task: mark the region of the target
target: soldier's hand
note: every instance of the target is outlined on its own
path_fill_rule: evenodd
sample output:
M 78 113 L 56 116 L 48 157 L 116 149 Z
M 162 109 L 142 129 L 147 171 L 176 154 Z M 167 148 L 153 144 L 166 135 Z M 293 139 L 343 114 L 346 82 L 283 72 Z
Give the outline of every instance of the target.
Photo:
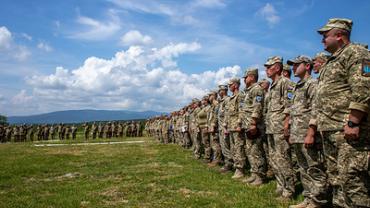
M 284 135 L 285 139 L 288 139 L 290 135 L 289 126 L 288 127 L 284 127 Z
M 357 140 L 359 137 L 359 131 L 360 131 L 359 127 L 354 127 L 352 128 L 347 125 L 345 125 L 344 130 L 344 135 L 345 139 Z
M 237 132 L 241 132 L 241 127 L 237 127 L 236 130 Z
M 307 132 L 307 134 L 304 140 L 304 144 L 305 148 L 309 148 L 313 146 L 315 142 L 315 133 L 314 129 L 313 129 L 310 127 Z
M 257 129 L 256 125 L 251 125 L 249 129 L 247 130 L 249 131 L 252 136 L 253 134 L 253 136 L 257 134 Z

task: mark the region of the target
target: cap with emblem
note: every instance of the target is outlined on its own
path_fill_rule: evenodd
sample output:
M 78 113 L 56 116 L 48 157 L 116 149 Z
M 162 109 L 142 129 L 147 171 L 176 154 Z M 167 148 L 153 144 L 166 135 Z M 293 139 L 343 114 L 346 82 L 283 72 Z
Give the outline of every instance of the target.
M 230 85 L 236 83 L 240 84 L 240 79 L 236 77 L 232 78 L 231 78 L 228 83 L 228 85 Z
M 264 66 L 270 66 L 276 63 L 283 63 L 283 58 L 280 56 L 273 56 L 268 58 L 266 64 L 265 62 Z
M 196 103 L 200 101 L 198 100 L 200 99 L 194 98 L 192 99 L 192 103 Z
M 206 95 L 204 96 L 203 96 L 202 100 L 208 100 L 210 98 L 208 97 L 210 96 Z
M 261 79 L 258 83 L 259 84 L 266 83 L 270 83 L 268 80 L 264 78 L 265 79 Z
M 283 71 L 290 71 L 291 69 L 290 65 L 286 64 L 283 64 Z
M 313 61 L 317 59 L 323 59 L 321 60 L 326 61 L 329 57 L 329 55 L 323 52 L 320 52 L 318 53 L 314 56 Z
M 334 28 L 344 29 L 345 30 L 349 32 L 351 32 L 353 22 L 351 21 L 353 20 L 342 18 L 333 18 L 329 19 L 325 26 L 324 26 L 317 31 L 319 34 L 323 34 L 325 32 L 329 31 Z
M 208 94 L 208 96 L 215 95 L 217 95 L 219 93 L 215 90 L 211 90 Z
M 244 78 L 250 75 L 258 76 L 258 68 L 250 68 L 246 69 L 246 70 L 243 77 Z
M 301 56 L 297 56 L 296 58 L 288 60 L 287 63 L 289 65 L 304 63 L 307 63 L 312 64 L 312 59 L 310 57 L 303 55 L 299 55 Z

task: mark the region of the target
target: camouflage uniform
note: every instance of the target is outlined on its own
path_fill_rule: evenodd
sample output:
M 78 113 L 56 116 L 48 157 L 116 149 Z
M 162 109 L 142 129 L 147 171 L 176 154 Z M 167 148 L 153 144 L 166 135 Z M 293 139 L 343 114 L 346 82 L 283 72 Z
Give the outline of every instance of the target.
M 222 155 L 224 156 L 224 165 L 223 169 L 228 170 L 232 169 L 233 163 L 230 146 L 230 138 L 226 128 L 227 126 L 225 118 L 226 108 L 225 110 L 229 97 L 227 96 L 224 97 L 219 99 L 218 110 L 218 125 L 219 137 Z M 219 86 L 220 90 L 226 90 L 227 92 L 227 86 L 225 85 L 221 85 Z
M 284 127 L 283 125 L 286 114 L 285 109 L 289 108 L 291 101 L 291 92 L 293 89 L 291 81 L 286 78 L 281 76 L 271 84 L 267 102 L 266 125 L 266 133 L 268 138 L 270 162 L 277 180 L 277 193 L 282 194 L 283 197 L 291 197 L 295 190 L 294 184 L 295 182 L 295 174 L 292 167 L 290 152 L 290 146 L 284 136 Z M 282 63 L 282 58 L 276 56 L 268 59 L 267 63 L 265 63 L 265 66 L 269 66 L 278 62 Z
M 246 159 L 245 152 L 245 139 L 244 132 L 238 131 L 238 128 L 242 128 L 241 127 L 242 122 L 240 118 L 240 109 L 242 106 L 242 101 L 244 98 L 242 92 L 238 91 L 237 93 L 230 96 L 225 106 L 226 111 L 225 116 L 227 130 L 229 133 L 231 150 L 234 163 L 234 167 L 236 170 L 234 176 L 240 175 L 244 175 L 244 171 Z M 233 78 L 229 81 L 229 85 L 237 82 L 240 84 L 239 78 Z
M 193 142 L 193 150 L 195 157 L 199 159 L 201 156 L 202 149 L 200 133 L 197 118 L 199 117 L 197 117 L 200 110 L 200 107 L 196 107 L 190 115 L 189 120 L 190 118 L 190 124 L 189 128 Z M 201 102 L 199 100 L 195 99 L 193 99 L 193 103 L 197 102 L 197 103 Z
M 208 115 L 211 110 L 211 105 L 209 104 L 203 107 L 198 115 L 199 120 L 205 119 L 204 120 L 204 125 L 202 125 L 201 130 L 201 139 L 204 150 L 204 155 L 203 157 L 205 161 L 210 162 L 211 160 L 212 151 L 211 146 L 210 139 L 210 135 L 208 131 L 207 120 L 208 122 Z
M 240 118 L 242 122 L 242 128 L 246 131 L 250 128 L 251 124 L 257 124 L 261 122 L 262 116 L 264 97 L 264 91 L 262 87 L 257 83 L 255 83 L 250 86 L 245 88 L 244 93 L 244 98 L 242 102 L 243 103 L 241 109 Z M 262 139 L 259 134 L 256 137 L 252 138 L 245 137 L 246 141 L 245 151 L 251 168 L 250 173 L 251 171 L 253 179 L 249 179 L 252 183 L 258 176 L 260 180 L 261 179 L 265 178 L 266 170 L 266 161 L 263 148 Z M 246 77 L 249 75 L 254 75 L 258 78 L 258 69 L 252 69 L 248 69 L 244 77 Z
M 207 139 L 202 137 L 208 137 L 207 130 L 207 108 L 209 108 L 209 106 L 202 106 L 202 108 L 201 106 L 197 115 L 197 124 L 199 131 L 199 138 L 200 142 L 198 147 L 195 149 L 197 149 L 196 156 L 201 156 L 203 152 L 204 148 L 204 143 L 203 141 Z M 202 99 L 208 99 L 208 96 L 207 96 Z M 209 157 L 208 159 L 210 159 Z M 209 156 L 210 158 L 210 155 Z
M 320 149 L 317 148 L 317 144 L 308 148 L 304 147 L 304 139 L 306 135 L 309 121 L 311 116 L 314 99 L 316 92 L 317 81 L 310 76 L 307 76 L 299 81 L 295 86 L 293 92 L 292 106 L 289 108 L 291 126 L 290 142 L 297 157 L 301 183 L 304 189 L 303 194 L 306 200 L 302 203 L 313 203 L 323 206 L 328 203 L 327 198 L 328 187 L 326 181 L 326 175 L 324 170 L 322 161 L 320 158 L 321 154 Z M 299 56 L 292 60 L 288 60 L 288 64 L 293 65 L 293 64 L 308 63 L 312 65 L 312 61 L 309 57 L 303 56 Z
M 370 177 L 369 173 L 370 153 L 370 112 L 369 108 L 370 104 L 370 80 L 369 65 L 370 55 L 367 49 L 361 46 L 350 43 L 338 50 L 333 54 L 322 68 L 320 72 L 320 79 L 317 91 L 317 115 L 316 120 L 311 120 L 310 124 L 317 124 L 317 128 L 321 135 L 323 140 L 324 155 L 330 184 L 333 189 L 333 204 L 339 207 L 370 207 Z M 366 114 L 364 119 L 360 122 L 360 139 L 344 139 L 343 127 L 347 122 L 351 110 L 357 110 Z M 318 31 L 323 33 L 334 28 L 340 28 L 351 31 L 352 21 L 345 19 L 330 19 L 327 25 L 326 25 Z
M 210 139 L 212 152 L 213 156 L 212 161 L 213 159 L 215 164 L 221 164 L 222 160 L 222 155 L 221 148 L 219 140 L 218 127 L 218 122 L 217 117 L 219 105 L 217 100 L 214 100 L 212 104 L 211 102 L 209 113 L 208 111 L 207 120 L 207 125 L 209 132 Z M 217 95 L 217 91 L 212 91 L 213 94 Z

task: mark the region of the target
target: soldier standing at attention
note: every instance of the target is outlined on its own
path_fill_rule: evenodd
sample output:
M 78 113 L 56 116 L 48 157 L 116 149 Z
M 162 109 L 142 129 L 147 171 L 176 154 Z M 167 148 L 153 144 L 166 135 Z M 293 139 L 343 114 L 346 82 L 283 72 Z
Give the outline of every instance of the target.
M 283 67 L 282 76 L 286 77 L 287 79 L 291 79 L 291 72 L 292 74 L 291 69 L 291 67 L 287 64 L 283 64 Z
M 208 96 L 204 96 L 201 102 L 202 102 L 201 108 L 200 109 L 197 115 L 197 124 L 200 138 L 201 144 L 200 150 L 198 151 L 196 155 L 197 159 L 200 159 L 204 149 L 204 140 L 208 139 L 206 138 L 203 139 L 203 137 L 208 137 L 207 128 L 207 108 L 209 105 L 209 100 Z M 209 159 L 211 158 L 206 158 Z
M 261 125 L 259 125 L 262 121 L 263 114 L 264 91 L 262 87 L 257 83 L 258 79 L 258 68 L 249 68 L 245 73 L 244 77 L 244 82 L 246 86 L 244 91 L 244 96 L 243 105 L 240 110 L 240 118 L 242 122 L 242 128 L 246 134 L 245 154 L 246 153 L 249 163 L 251 167 L 251 176 L 245 180 L 245 182 L 255 186 L 259 186 L 264 182 L 266 175 L 267 164 L 261 136 L 260 131 Z
M 316 111 L 317 115 L 312 117 L 305 141 L 305 146 L 310 146 L 314 144 L 315 136 L 315 129 L 319 132 L 323 141 L 323 150 L 326 166 L 326 170 L 332 190 L 332 197 L 333 205 L 337 207 L 370 207 L 370 177 L 369 173 L 370 155 L 370 138 L 369 134 L 370 130 L 370 56 L 369 52 L 365 47 L 351 43 L 350 38 L 352 26 L 352 21 L 348 19 L 337 18 L 330 19 L 325 26 L 318 30 L 319 34 L 323 36 L 322 41 L 325 50 L 331 54 L 325 65 L 321 68 L 315 104 L 317 107 Z
M 218 120 L 218 125 L 219 137 L 222 155 L 224 156 L 224 164 L 222 168 L 221 166 L 220 172 L 223 173 L 227 172 L 232 171 L 233 165 L 233 163 L 230 145 L 230 138 L 226 128 L 226 123 L 227 123 L 225 119 L 226 107 L 225 107 L 228 100 L 229 99 L 227 95 L 228 87 L 227 85 L 219 85 L 219 91 L 218 89 L 219 99 Z
M 191 135 L 192 140 L 193 138 L 193 151 L 194 155 L 198 160 L 201 156 L 201 140 L 200 138 L 198 125 L 197 118 L 198 114 L 200 110 L 201 101 L 195 98 L 192 101 L 192 106 L 193 110 L 191 114 L 190 115 L 190 123 L 189 128 Z
M 297 158 L 297 162 L 299 167 L 301 183 L 303 187 L 303 191 L 304 201 L 296 205 L 293 205 L 288 208 L 304 208 L 309 207 L 311 208 L 325 206 L 327 202 L 326 197 L 327 190 L 326 177 L 320 158 L 320 151 L 316 145 L 305 149 L 304 140 L 308 127 L 309 120 L 311 115 L 313 102 L 316 92 L 317 81 L 311 77 L 311 73 L 313 66 L 311 58 L 302 55 L 286 62 L 293 67 L 294 76 L 299 78 L 298 83 L 294 86 L 292 105 L 289 110 L 290 115 L 291 131 L 289 142 L 291 144 Z
M 84 136 L 85 140 L 88 140 L 90 131 L 90 127 L 88 123 L 85 123 L 84 126 Z
M 222 161 L 222 155 L 221 148 L 219 140 L 218 127 L 218 116 L 217 118 L 219 108 L 219 104 L 217 100 L 218 91 L 212 91 L 209 95 L 210 105 L 210 110 L 208 114 L 207 122 L 208 130 L 210 137 L 211 147 L 213 156 L 212 161 L 213 159 L 211 166 L 221 165 Z
M 266 123 L 266 133 L 268 138 L 269 150 L 269 155 L 271 163 L 277 182 L 276 194 L 280 196 L 283 199 L 289 199 L 292 197 L 295 190 L 295 174 L 292 165 L 290 153 L 290 146 L 287 140 L 289 137 L 289 118 L 287 110 L 290 107 L 292 96 L 293 85 L 291 81 L 285 77 L 281 76 L 281 74 L 283 67 L 283 62 L 282 57 L 277 56 L 269 57 L 265 64 L 267 76 L 273 81 L 269 92 L 267 104 Z
M 239 91 L 240 85 L 240 78 L 231 78 L 228 83 L 229 90 L 233 93 L 228 100 L 225 107 L 226 111 L 225 116 L 227 133 L 229 133 L 230 139 L 231 150 L 233 158 L 235 171 L 234 175 L 231 177 L 234 179 L 240 179 L 244 177 L 244 171 L 246 159 L 245 152 L 245 140 L 244 133 L 241 128 L 242 122 L 239 116 L 241 108 L 243 107 L 243 93 Z
M 75 140 L 76 139 L 77 131 L 77 127 L 73 124 L 71 128 L 72 135 L 72 139 Z
M 321 53 L 317 53 L 313 59 L 313 71 L 316 75 L 317 74 L 321 71 L 320 70 L 324 64 L 325 64 L 329 57 L 328 55 L 323 52 L 319 52 Z

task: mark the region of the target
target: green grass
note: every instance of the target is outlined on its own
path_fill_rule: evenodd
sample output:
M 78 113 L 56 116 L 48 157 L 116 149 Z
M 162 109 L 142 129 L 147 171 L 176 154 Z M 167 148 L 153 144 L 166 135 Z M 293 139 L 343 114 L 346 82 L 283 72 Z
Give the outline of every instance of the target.
M 129 138 L 111 139 L 115 141 L 136 140 L 144 140 L 144 143 L 134 144 L 128 144 L 77 146 L 36 147 L 31 143 L 9 143 L 0 145 L 0 207 L 140 207 L 250 207 L 284 207 L 302 200 L 300 195 L 296 201 L 285 202 L 277 201 L 274 196 L 275 182 L 271 181 L 267 184 L 257 188 L 248 186 L 231 179 L 231 174 L 223 175 L 219 173 L 216 168 L 209 168 L 198 160 L 193 159 L 191 151 L 172 144 L 166 145 L 157 143 L 151 138 L 140 137 L 142 138 Z M 71 143 L 84 141 L 80 134 L 77 141 L 62 141 L 66 143 Z M 94 141 L 107 141 L 107 139 Z

